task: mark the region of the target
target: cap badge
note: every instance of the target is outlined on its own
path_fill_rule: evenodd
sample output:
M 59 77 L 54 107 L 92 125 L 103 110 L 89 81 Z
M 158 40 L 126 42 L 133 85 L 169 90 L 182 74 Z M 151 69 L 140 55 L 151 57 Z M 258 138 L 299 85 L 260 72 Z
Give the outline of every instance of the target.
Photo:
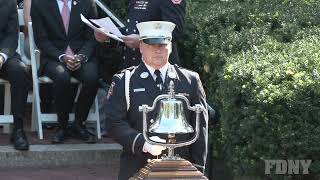
M 162 25 L 159 23 L 155 23 L 154 28 L 157 29 L 161 29 Z

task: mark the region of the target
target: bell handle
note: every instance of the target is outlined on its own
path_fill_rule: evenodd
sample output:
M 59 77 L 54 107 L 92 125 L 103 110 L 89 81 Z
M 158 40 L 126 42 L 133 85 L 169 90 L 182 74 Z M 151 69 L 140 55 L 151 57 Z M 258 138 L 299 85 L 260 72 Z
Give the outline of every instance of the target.
M 147 114 L 149 111 L 153 111 L 155 109 L 157 102 L 163 99 L 167 99 L 171 97 L 171 96 L 167 94 L 163 94 L 158 96 L 157 96 L 155 100 L 154 100 L 152 105 L 151 107 L 147 106 Z M 177 99 L 181 99 L 185 101 L 186 104 L 188 109 L 194 111 L 195 106 L 193 107 L 190 106 L 190 102 L 189 101 L 185 96 L 181 94 L 177 94 L 177 95 L 172 96 Z M 142 106 L 139 106 L 139 110 L 140 112 L 143 111 L 142 108 L 143 104 Z

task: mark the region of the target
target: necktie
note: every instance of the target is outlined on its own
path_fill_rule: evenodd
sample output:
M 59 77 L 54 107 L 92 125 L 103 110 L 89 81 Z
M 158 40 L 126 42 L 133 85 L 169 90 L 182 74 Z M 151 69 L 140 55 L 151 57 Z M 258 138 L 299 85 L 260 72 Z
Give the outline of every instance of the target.
M 70 11 L 68 5 L 68 0 L 63 0 L 64 3 L 61 14 L 65 30 L 66 34 L 68 33 L 68 30 L 70 18 Z M 73 56 L 74 54 L 70 47 L 68 46 L 65 52 L 65 54 Z
M 156 75 L 156 84 L 159 89 L 160 93 L 162 91 L 163 81 L 161 77 L 161 72 L 159 70 L 155 70 L 154 74 Z

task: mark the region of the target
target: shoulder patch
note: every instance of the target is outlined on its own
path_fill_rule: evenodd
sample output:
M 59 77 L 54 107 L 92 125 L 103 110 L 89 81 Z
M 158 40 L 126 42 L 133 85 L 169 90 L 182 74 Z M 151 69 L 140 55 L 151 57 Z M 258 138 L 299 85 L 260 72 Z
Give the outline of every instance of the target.
M 111 97 L 113 93 L 113 89 L 115 85 L 115 82 L 112 82 L 109 88 L 107 96 L 107 100 Z
M 182 0 L 171 0 L 173 4 L 181 4 Z

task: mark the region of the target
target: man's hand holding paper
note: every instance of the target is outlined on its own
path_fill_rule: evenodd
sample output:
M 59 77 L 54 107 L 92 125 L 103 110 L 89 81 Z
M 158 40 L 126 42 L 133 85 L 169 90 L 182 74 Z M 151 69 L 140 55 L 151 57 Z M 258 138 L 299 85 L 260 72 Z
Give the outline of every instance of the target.
M 127 46 L 131 48 L 139 48 L 139 40 L 140 36 L 137 34 L 131 34 L 127 36 L 124 36 L 122 37 L 123 41 L 126 45 Z
M 98 31 L 94 31 L 95 39 L 99 42 L 109 42 L 110 41 L 110 37 L 106 35 L 105 34 Z
M 124 41 L 120 38 L 123 36 L 119 30 L 110 19 L 109 17 L 104 18 L 100 19 L 89 19 L 91 20 L 86 19 L 81 13 L 81 20 L 90 27 L 96 32 L 98 32 L 116 40 L 119 41 L 123 42 Z M 99 27 L 96 27 L 97 26 Z

